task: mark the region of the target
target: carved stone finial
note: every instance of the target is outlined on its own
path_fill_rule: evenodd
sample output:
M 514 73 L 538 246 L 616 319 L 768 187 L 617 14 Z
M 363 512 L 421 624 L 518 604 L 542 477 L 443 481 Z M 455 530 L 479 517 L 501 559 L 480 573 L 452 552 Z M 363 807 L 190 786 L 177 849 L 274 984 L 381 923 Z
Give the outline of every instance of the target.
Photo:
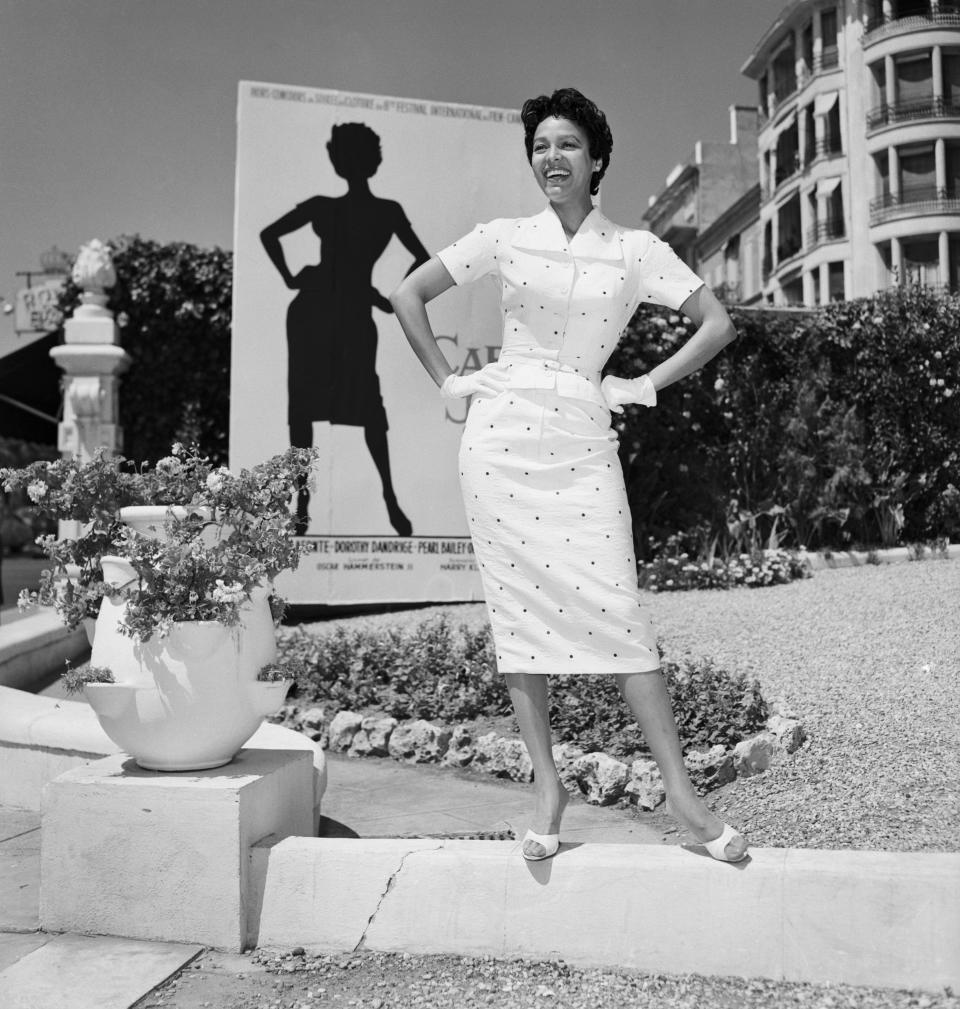
M 101 295 L 106 288 L 114 286 L 116 282 L 116 275 L 109 247 L 98 239 L 94 239 L 81 247 L 72 270 L 72 276 L 75 283 L 85 291 Z

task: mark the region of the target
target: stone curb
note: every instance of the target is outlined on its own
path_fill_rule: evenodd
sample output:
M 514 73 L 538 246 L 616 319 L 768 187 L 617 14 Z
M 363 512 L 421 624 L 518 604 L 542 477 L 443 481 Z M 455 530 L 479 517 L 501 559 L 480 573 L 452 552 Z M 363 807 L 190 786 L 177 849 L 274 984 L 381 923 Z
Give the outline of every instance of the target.
M 533 767 L 522 739 L 490 733 L 477 736 L 463 723 L 450 729 L 423 719 L 399 720 L 382 713 L 364 714 L 344 709 L 329 719 L 320 705 L 301 711 L 298 705 L 288 705 L 282 710 L 284 724 L 308 736 L 322 747 L 351 756 L 390 756 L 402 763 L 427 763 L 456 768 L 469 767 L 517 782 L 533 781 Z M 590 805 L 632 804 L 653 811 L 665 798 L 659 770 L 654 760 L 639 758 L 627 764 L 599 750 L 588 753 L 570 743 L 556 743 L 552 751 L 562 783 L 569 791 L 581 794 Z M 743 740 L 729 750 L 718 744 L 707 751 L 688 751 L 684 759 L 693 783 L 709 790 L 734 780 L 764 772 L 776 759 L 796 751 L 807 738 L 801 723 L 779 702 L 773 702 L 773 712 L 762 731 Z
M 960 986 L 960 904 L 960 854 L 758 849 L 736 866 L 714 861 L 699 847 L 564 843 L 554 859 L 528 863 L 520 856 L 520 841 L 289 838 L 270 848 L 258 943 L 266 951 L 302 947 L 309 953 L 343 953 L 361 950 L 566 960 L 576 965 L 680 974 L 734 975 L 784 980 L 933 990 Z
M 915 548 L 904 546 L 879 550 L 865 551 L 798 552 L 798 556 L 808 564 L 813 571 L 830 569 L 916 561 Z M 931 551 L 929 547 L 925 547 L 921 561 L 947 559 L 956 559 L 960 552 L 960 544 L 950 543 L 943 553 Z

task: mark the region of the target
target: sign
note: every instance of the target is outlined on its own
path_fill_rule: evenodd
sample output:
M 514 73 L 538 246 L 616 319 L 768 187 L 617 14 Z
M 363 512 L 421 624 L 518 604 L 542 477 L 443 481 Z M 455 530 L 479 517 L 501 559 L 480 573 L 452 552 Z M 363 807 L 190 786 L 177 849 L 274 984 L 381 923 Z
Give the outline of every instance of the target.
M 400 329 L 386 297 L 409 271 L 486 219 L 532 215 L 544 202 L 526 160 L 519 114 L 512 110 L 249 82 L 239 84 L 230 433 L 231 468 L 247 467 L 293 444 L 320 448 L 313 489 L 298 496 L 297 513 L 311 551 L 298 571 L 278 584 L 294 603 L 477 600 L 483 596 L 458 483 L 457 454 L 468 401 L 444 401 Z M 469 373 L 498 358 L 500 341 L 499 292 L 493 282 L 482 282 L 446 292 L 427 306 L 430 319 L 447 362 L 459 373 Z
M 15 328 L 18 333 L 35 333 L 39 336 L 56 330 L 62 323 L 62 315 L 56 305 L 65 285 L 64 277 L 56 277 L 17 291 L 15 307 Z

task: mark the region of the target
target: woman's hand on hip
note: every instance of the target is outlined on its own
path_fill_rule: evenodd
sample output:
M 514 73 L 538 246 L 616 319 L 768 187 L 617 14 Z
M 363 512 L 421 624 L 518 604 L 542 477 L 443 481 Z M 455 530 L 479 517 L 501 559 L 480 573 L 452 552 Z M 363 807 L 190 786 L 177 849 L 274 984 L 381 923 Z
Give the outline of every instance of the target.
M 616 413 L 622 413 L 625 404 L 638 404 L 650 407 L 656 406 L 657 400 L 656 390 L 651 379 L 647 374 L 634 379 L 628 379 L 608 374 L 601 382 L 601 391 L 609 409 Z
M 489 392 L 495 395 L 509 388 L 507 383 L 494 377 L 489 373 L 482 370 L 465 375 L 450 374 L 443 382 L 440 387 L 441 396 L 446 399 L 462 398 L 478 392 Z

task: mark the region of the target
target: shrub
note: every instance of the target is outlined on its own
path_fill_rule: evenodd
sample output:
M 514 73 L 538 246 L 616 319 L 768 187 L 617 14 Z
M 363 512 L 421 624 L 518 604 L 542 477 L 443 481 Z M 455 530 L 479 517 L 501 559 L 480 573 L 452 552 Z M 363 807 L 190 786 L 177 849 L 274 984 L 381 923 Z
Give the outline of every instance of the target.
M 629 405 L 613 422 L 618 431 L 638 556 L 651 561 L 649 541 L 703 530 L 719 556 L 784 545 L 848 549 L 855 543 L 881 546 L 960 535 L 960 410 L 955 409 L 960 369 L 960 298 L 917 287 L 902 287 L 805 313 L 730 309 L 739 338 L 695 374 L 663 391 L 654 410 Z M 644 373 L 666 359 L 689 335 L 691 327 L 682 317 L 645 306 L 637 312 L 609 363 L 611 373 L 629 375 Z
M 394 717 L 435 719 L 448 724 L 513 713 L 504 677 L 497 672 L 489 624 L 475 630 L 462 622 L 456 630 L 443 612 L 408 628 L 389 627 L 382 629 L 338 626 L 330 632 L 315 633 L 300 627 L 282 630 L 278 644 L 282 663 L 302 662 L 304 669 L 300 693 L 305 703 L 329 703 L 337 709 L 384 711 Z M 667 661 L 662 664 L 684 748 L 706 749 L 717 743 L 729 746 L 762 727 L 768 711 L 757 682 L 726 672 L 708 660 L 685 660 L 681 663 Z M 551 682 L 550 715 L 555 738 L 591 750 L 601 750 L 622 757 L 646 753 L 646 745 L 611 676 L 555 677 Z

